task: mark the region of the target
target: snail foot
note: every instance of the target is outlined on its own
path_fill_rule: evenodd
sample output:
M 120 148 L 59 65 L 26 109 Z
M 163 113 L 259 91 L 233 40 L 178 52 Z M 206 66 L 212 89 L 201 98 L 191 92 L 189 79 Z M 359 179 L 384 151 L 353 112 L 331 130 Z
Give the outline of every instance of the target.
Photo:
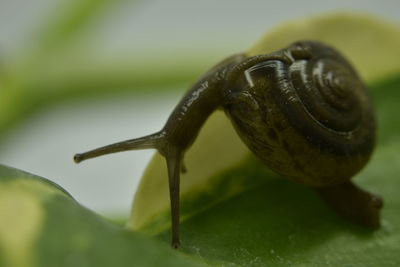
M 316 190 L 325 202 L 337 213 L 342 217 L 364 227 L 372 229 L 378 229 L 380 226 L 380 210 L 383 206 L 383 201 L 381 197 L 365 191 L 361 189 L 351 182 L 349 181 L 343 183 L 326 187 L 316 188 Z

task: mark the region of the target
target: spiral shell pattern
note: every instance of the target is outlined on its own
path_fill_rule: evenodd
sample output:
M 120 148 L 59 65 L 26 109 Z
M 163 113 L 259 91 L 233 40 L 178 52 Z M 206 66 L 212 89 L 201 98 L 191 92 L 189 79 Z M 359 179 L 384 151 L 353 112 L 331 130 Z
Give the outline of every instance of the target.
M 316 46 L 312 41 L 299 44 L 295 44 L 288 48 L 284 53 L 293 55 L 291 65 L 275 61 L 274 73 L 271 77 L 278 86 L 274 86 L 273 93 L 275 100 L 292 125 L 305 136 L 310 142 L 314 143 L 323 150 L 327 150 L 341 154 L 350 154 L 357 152 L 371 150 L 374 144 L 375 134 L 374 117 L 366 88 L 352 67 L 338 52 L 327 46 L 319 44 Z

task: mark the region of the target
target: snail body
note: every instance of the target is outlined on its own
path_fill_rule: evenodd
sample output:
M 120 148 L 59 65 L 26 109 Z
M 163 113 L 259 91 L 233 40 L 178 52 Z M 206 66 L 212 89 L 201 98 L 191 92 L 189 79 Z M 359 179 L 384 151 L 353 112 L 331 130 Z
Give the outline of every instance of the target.
M 321 196 L 337 213 L 354 222 L 372 228 L 379 227 L 379 210 L 383 204 L 380 198 L 358 188 L 350 180 L 368 161 L 373 151 L 375 140 L 375 124 L 373 109 L 365 87 L 353 68 L 337 51 L 322 43 L 311 41 L 300 41 L 274 53 L 250 57 L 244 54 L 233 55 L 215 66 L 201 77 L 184 96 L 173 111 L 162 130 L 150 135 L 106 146 L 74 156 L 76 162 L 106 154 L 129 150 L 155 148 L 165 157 L 168 169 L 172 222 L 172 247 L 179 247 L 179 186 L 180 172 L 185 170 L 183 163 L 184 154 L 194 141 L 200 129 L 210 114 L 218 108 L 222 108 L 230 119 L 237 133 L 243 141 L 256 156 L 275 172 L 291 180 L 305 184 L 315 189 Z

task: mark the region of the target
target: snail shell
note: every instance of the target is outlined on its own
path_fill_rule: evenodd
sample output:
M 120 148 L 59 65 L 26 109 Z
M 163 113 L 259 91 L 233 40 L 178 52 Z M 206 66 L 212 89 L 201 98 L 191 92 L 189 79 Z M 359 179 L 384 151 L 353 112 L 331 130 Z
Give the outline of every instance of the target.
M 271 58 L 249 65 L 247 69 L 228 85 L 225 93 L 229 98 L 224 107 L 241 139 L 267 165 L 276 172 L 290 179 L 315 187 L 340 183 L 349 179 L 363 167 L 369 159 L 375 143 L 375 127 L 373 111 L 365 86 L 349 63 L 335 50 L 320 43 L 308 41 L 295 43 L 285 49 L 275 53 Z

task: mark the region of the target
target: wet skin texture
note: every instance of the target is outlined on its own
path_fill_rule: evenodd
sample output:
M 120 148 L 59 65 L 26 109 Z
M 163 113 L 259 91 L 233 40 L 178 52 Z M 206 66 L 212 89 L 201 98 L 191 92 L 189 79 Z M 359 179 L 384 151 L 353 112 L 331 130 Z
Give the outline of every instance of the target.
M 194 141 L 200 129 L 211 113 L 217 109 L 223 109 L 231 121 L 238 135 L 253 153 L 272 170 L 286 178 L 313 187 L 324 200 L 341 216 L 358 224 L 374 229 L 379 227 L 379 212 L 382 206 L 382 199 L 359 188 L 349 180 L 368 162 L 375 144 L 375 121 L 373 111 L 366 88 L 351 65 L 334 49 L 324 44 L 313 41 L 299 41 L 283 49 L 270 54 L 249 57 L 244 54 L 234 55 L 220 62 L 201 77 L 182 98 L 168 119 L 166 124 L 159 132 L 143 137 L 125 141 L 75 155 L 74 160 L 78 162 L 105 154 L 129 150 L 155 148 L 165 157 L 168 169 L 172 222 L 172 247 L 179 248 L 179 186 L 180 172 L 185 170 L 183 163 L 184 154 Z

